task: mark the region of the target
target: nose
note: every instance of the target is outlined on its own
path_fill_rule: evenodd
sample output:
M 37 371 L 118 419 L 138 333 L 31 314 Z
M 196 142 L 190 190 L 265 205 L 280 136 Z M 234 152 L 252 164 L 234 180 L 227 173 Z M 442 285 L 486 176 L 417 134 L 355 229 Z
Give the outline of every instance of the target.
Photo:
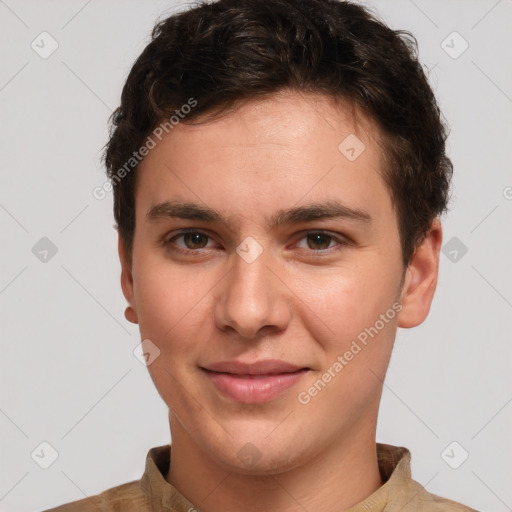
M 223 331 L 234 330 L 242 337 L 246 339 L 255 339 L 265 330 L 280 332 L 286 329 L 290 321 L 290 310 L 291 304 L 289 291 L 283 279 L 271 264 L 270 257 L 264 251 L 256 260 L 249 263 L 237 254 L 234 255 L 232 267 L 223 280 L 215 307 L 215 322 L 217 327 Z

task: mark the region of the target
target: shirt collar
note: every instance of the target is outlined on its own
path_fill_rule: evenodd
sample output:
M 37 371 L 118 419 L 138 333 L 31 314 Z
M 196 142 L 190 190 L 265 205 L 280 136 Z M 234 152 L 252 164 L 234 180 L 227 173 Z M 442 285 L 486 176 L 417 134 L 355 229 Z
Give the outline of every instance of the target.
M 406 512 L 406 506 L 415 498 L 406 490 L 410 489 L 409 483 L 413 483 L 410 466 L 410 451 L 403 447 L 398 447 L 386 444 L 377 443 L 377 450 L 379 469 L 384 483 L 381 487 L 362 502 L 351 508 L 348 512 L 392 512 L 388 505 L 393 504 L 393 510 L 401 510 Z M 145 470 L 140 482 L 143 491 L 149 502 L 156 504 L 164 511 L 175 512 L 188 512 L 199 509 L 183 496 L 173 485 L 166 481 L 165 477 L 170 465 L 171 445 L 165 445 L 150 449 L 147 455 Z

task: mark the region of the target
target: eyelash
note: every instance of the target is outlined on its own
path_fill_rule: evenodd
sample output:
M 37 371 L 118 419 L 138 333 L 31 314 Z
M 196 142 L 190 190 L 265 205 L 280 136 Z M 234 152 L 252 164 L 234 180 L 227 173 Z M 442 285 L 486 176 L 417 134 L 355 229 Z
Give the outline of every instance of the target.
M 165 238 L 162 242 L 163 246 L 167 249 L 180 254 L 189 255 L 196 253 L 200 254 L 202 250 L 207 250 L 207 248 L 195 249 L 184 249 L 177 247 L 171 245 L 175 240 L 180 238 L 187 234 L 198 234 L 207 237 L 209 241 L 213 238 L 209 235 L 201 231 L 193 229 L 184 229 L 170 238 Z M 339 246 L 337 250 L 341 247 L 351 245 L 350 241 L 321 230 L 313 230 L 305 233 L 299 240 L 304 240 L 307 236 L 320 234 L 332 239 L 329 241 L 335 241 Z M 319 250 L 305 249 L 310 251 L 312 255 L 321 257 L 327 254 L 331 254 L 333 247 Z

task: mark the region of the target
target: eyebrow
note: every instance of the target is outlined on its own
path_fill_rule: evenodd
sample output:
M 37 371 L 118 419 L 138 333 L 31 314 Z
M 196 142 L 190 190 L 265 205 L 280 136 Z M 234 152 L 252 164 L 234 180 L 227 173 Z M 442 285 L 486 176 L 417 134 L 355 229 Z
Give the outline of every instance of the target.
M 372 223 L 372 217 L 367 211 L 357 208 L 351 208 L 338 201 L 331 200 L 320 203 L 313 203 L 303 206 L 280 210 L 265 220 L 267 227 L 274 228 L 283 225 L 289 225 L 309 222 L 326 219 L 346 219 L 368 224 Z M 229 221 L 220 212 L 205 206 L 190 202 L 172 201 L 164 201 L 149 208 L 145 217 L 149 222 L 163 219 L 177 219 L 194 220 L 225 225 L 229 227 Z

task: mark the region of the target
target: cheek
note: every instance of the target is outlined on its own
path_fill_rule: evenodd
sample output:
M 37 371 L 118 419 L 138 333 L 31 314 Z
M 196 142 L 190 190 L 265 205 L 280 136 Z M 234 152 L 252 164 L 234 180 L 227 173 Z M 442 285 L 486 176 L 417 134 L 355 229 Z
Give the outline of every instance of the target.
M 291 286 L 299 300 L 295 303 L 300 318 L 307 323 L 306 327 L 325 348 L 341 350 L 364 329 L 371 326 L 391 307 L 394 298 L 393 291 L 396 286 L 393 272 L 383 273 L 379 270 L 382 266 L 382 262 L 370 261 L 368 265 L 339 267 L 326 272 L 311 274 L 306 278 L 302 275 L 294 279 Z
M 191 344 L 197 334 L 192 327 L 199 322 L 194 320 L 201 314 L 202 299 L 210 288 L 205 277 L 200 274 L 173 267 L 161 257 L 139 258 L 138 265 L 138 271 L 134 275 L 135 282 L 134 293 L 141 337 L 152 339 L 164 351 L 169 351 L 173 345 L 173 340 L 180 340 L 179 346 L 183 347 L 188 339 Z
M 188 394 L 182 389 L 185 383 L 189 382 L 197 360 L 197 352 L 203 344 L 208 342 L 208 334 L 205 321 L 207 297 L 203 297 L 210 287 L 201 286 L 202 279 L 198 276 L 191 276 L 189 280 L 183 271 L 175 268 L 171 269 L 169 264 L 147 259 L 140 267 L 141 271 L 137 274 L 137 283 L 135 294 L 141 339 L 150 339 L 160 350 L 159 356 L 147 367 L 155 386 L 165 403 L 173 409 L 181 410 L 186 406 L 191 407 L 186 398 Z
M 392 308 L 394 300 L 393 291 L 395 284 L 393 279 L 372 271 L 364 272 L 360 268 L 358 272 L 339 272 L 336 277 L 332 276 L 326 283 L 316 280 L 315 292 L 303 297 L 308 307 L 302 307 L 302 320 L 307 319 L 306 328 L 318 344 L 322 346 L 321 368 L 306 386 L 301 389 L 302 395 L 297 397 L 300 404 L 306 404 L 313 419 L 325 417 L 327 405 L 334 421 L 352 421 L 369 408 L 373 407 L 380 392 L 392 349 L 396 330 L 396 310 Z M 301 291 L 306 295 L 306 288 Z

